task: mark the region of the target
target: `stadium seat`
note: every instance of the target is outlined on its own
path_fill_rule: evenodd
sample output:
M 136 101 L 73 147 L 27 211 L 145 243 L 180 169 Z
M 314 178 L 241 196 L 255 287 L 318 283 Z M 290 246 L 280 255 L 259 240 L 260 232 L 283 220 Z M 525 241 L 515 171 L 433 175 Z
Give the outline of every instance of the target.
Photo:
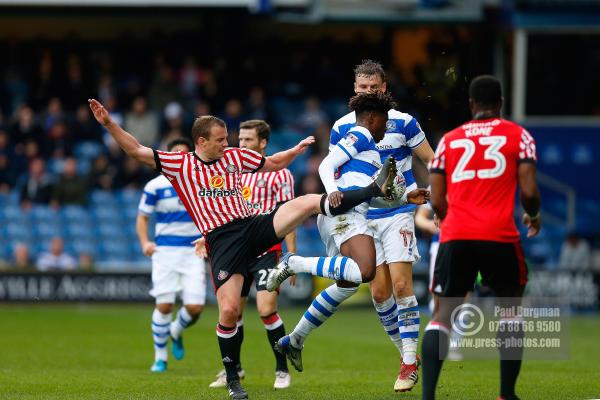
M 33 232 L 36 237 L 43 241 L 49 240 L 53 237 L 58 236 L 64 236 L 64 231 L 61 224 L 45 221 L 39 221 L 33 225 Z
M 64 234 L 71 240 L 75 240 L 75 241 L 94 238 L 96 235 L 93 225 L 87 222 L 83 222 L 74 220 L 70 220 L 65 226 Z
M 91 219 L 90 212 L 85 208 L 81 206 L 72 205 L 68 205 L 61 208 L 61 213 L 64 221 L 68 223 L 72 221 L 74 222 L 87 224 L 91 223 Z
M 121 205 L 128 208 L 131 207 L 137 209 L 142 193 L 142 191 L 137 190 L 125 189 L 115 193 L 117 198 Z
M 92 213 L 97 223 L 104 222 L 109 222 L 116 223 L 122 219 L 121 208 L 117 205 L 112 203 L 108 203 L 103 205 L 97 205 L 92 208 Z
M 31 209 L 31 213 L 34 223 L 44 221 L 55 223 L 60 223 L 60 216 L 59 212 L 47 206 L 37 205 L 39 206 L 35 206 Z
M 110 205 L 117 205 L 117 201 L 115 196 L 111 192 L 102 190 L 94 190 L 91 194 L 91 199 L 92 205 L 96 206 L 103 205 L 101 206 Z
M 128 235 L 128 231 L 124 227 L 119 224 L 116 224 L 108 222 L 102 222 L 97 225 L 97 230 L 103 240 L 109 240 L 114 239 L 125 240 Z
M 10 221 L 6 226 L 6 232 L 7 236 L 11 238 L 12 241 L 22 241 L 27 242 L 31 241 L 33 237 L 33 233 L 30 225 L 18 222 Z
M 75 145 L 74 150 L 74 154 L 78 159 L 82 159 L 91 160 L 104 152 L 104 147 L 100 144 L 95 142 L 88 141 L 82 142 Z
M 110 260 L 121 261 L 125 262 L 130 261 L 131 257 L 131 253 L 128 241 L 118 240 L 114 240 L 106 240 L 102 242 L 100 248 L 102 251 L 98 256 L 99 260 L 109 261 Z

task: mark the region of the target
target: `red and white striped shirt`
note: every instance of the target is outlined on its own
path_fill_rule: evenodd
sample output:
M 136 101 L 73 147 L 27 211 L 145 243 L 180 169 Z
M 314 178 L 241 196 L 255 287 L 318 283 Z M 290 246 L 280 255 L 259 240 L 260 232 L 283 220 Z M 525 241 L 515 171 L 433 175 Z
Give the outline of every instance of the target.
M 254 172 L 264 166 L 265 158 L 258 153 L 248 149 L 232 148 L 227 148 L 220 159 L 209 162 L 204 162 L 194 153 L 154 151 L 157 170 L 167 177 L 176 191 L 184 206 L 201 232 L 205 235 L 216 228 L 236 220 L 246 218 L 253 215 L 242 194 L 241 175 Z
M 248 205 L 254 215 L 265 214 L 272 212 L 276 207 L 278 203 L 288 201 L 294 198 L 294 181 L 291 172 L 287 169 L 273 172 L 259 172 L 252 174 L 245 174 L 241 176 L 242 188 L 242 194 Z

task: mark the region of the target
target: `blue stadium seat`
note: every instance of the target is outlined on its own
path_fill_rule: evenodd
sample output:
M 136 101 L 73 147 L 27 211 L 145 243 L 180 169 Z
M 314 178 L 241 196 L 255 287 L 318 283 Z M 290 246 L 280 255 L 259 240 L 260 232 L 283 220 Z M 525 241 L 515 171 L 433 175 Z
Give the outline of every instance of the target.
M 75 145 L 74 150 L 74 155 L 79 159 L 85 159 L 90 160 L 96 157 L 104 152 L 104 147 L 100 144 L 95 142 L 85 141 L 87 142 L 82 142 Z
M 120 240 L 106 240 L 101 243 L 100 250 L 101 248 L 101 253 L 97 255 L 99 260 L 112 261 L 110 260 L 119 261 L 128 261 L 132 258 L 130 250 L 129 245 L 126 241 Z
M 94 241 L 95 240 L 91 240 L 79 239 L 77 240 L 72 242 L 72 245 L 74 253 L 78 255 L 82 253 L 89 253 L 93 255 L 94 256 L 96 256 L 96 251 L 97 247 Z
M 99 190 L 94 190 L 91 194 L 91 199 L 92 205 L 96 206 L 117 205 L 117 201 L 115 195 L 109 191 Z
M 120 191 L 116 192 L 116 196 L 121 205 L 125 207 L 132 207 L 137 209 L 142 193 L 142 191 L 138 190 L 125 189 Z
M 34 222 L 39 221 L 58 223 L 60 222 L 60 213 L 47 206 L 37 205 L 39 206 L 34 206 L 31 210 L 31 214 Z
M 92 207 L 92 213 L 97 223 L 103 222 L 107 222 L 116 223 L 120 222 L 122 218 L 121 212 L 121 208 L 116 204 L 108 203 L 110 204 L 99 205 Z
M 125 240 L 128 236 L 128 231 L 124 227 L 119 224 L 115 224 L 108 222 L 102 222 L 97 225 L 97 230 L 99 234 L 103 240 Z
M 65 236 L 69 237 L 70 240 L 78 240 L 91 239 L 95 237 L 96 233 L 93 225 L 87 222 L 72 220 L 67 223 L 64 230 Z
M 34 236 L 30 225 L 18 222 L 10 221 L 6 226 L 6 233 L 9 238 L 13 241 L 22 241 L 27 242 L 31 241 Z
M 31 219 L 31 213 L 23 211 L 18 205 L 7 205 L 0 210 L 4 217 L 4 219 L 14 222 L 26 223 L 30 223 Z
M 53 237 L 57 236 L 64 237 L 64 231 L 61 225 L 50 222 L 44 221 L 40 221 L 33 225 L 33 229 L 35 236 L 44 241 L 49 240 Z
M 61 212 L 64 222 L 70 223 L 72 221 L 77 223 L 90 224 L 92 219 L 90 211 L 85 208 L 81 206 L 72 205 L 68 205 L 61 208 Z

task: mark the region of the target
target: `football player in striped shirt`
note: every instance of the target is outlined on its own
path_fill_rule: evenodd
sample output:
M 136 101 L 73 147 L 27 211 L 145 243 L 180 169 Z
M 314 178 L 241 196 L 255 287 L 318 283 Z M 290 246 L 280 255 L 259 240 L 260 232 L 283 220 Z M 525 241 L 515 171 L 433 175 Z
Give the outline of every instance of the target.
M 274 344 L 285 335 L 285 328 L 282 320 L 277 310 L 278 291 L 269 293 L 266 289 L 266 279 L 269 271 L 276 266 L 281 255 L 282 244 L 278 243 L 251 263 L 248 269 L 242 292 L 240 315 L 237 325 L 238 334 L 243 342 L 243 313 L 252 284 L 255 283 L 257 309 L 266 330 L 268 343 L 272 347 L 276 362 L 274 389 L 281 389 L 289 387 L 291 383 L 286 357 L 274 349 Z M 275 172 L 260 172 L 242 175 L 242 194 L 254 215 L 265 214 L 274 211 L 276 207 L 294 198 L 294 180 L 290 171 L 286 168 Z M 239 133 L 239 144 L 241 148 L 247 148 L 265 156 L 268 143 L 270 138 L 271 128 L 264 120 L 249 120 L 241 123 Z M 293 231 L 286 235 L 285 240 L 288 251 L 296 253 L 296 235 Z M 226 383 L 226 373 L 223 369 L 217 375 L 217 379 L 208 386 L 212 387 L 224 387 Z M 245 374 L 240 362 L 237 367 L 240 378 L 244 378 Z
M 347 190 L 367 185 L 381 166 L 381 159 L 375 144 L 383 139 L 386 129 L 387 113 L 395 104 L 390 94 L 382 92 L 357 94 L 349 100 L 349 108 L 356 113 L 357 123 L 330 151 L 319 167 L 320 176 L 328 194 L 342 196 Z M 341 215 L 333 217 L 318 216 L 318 225 L 321 236 L 327 247 L 328 255 L 346 255 L 358 263 L 363 282 L 370 282 L 375 275 L 376 261 L 375 247 L 371 230 L 368 226 L 366 215 L 369 208 L 369 202 L 365 201 L 356 207 Z M 321 325 L 337 311 L 338 306 L 357 292 L 359 284 L 338 279 L 335 283 L 320 293 L 314 300 L 291 334 L 279 340 L 277 348 L 288 356 L 295 368 L 299 371 L 303 370 L 301 354 L 304 342 L 310 333 Z M 427 200 L 428 192 L 422 188 L 403 195 L 403 204 L 408 201 L 421 204 Z M 287 269 L 296 272 L 294 264 L 300 263 L 295 256 L 285 256 Z M 325 257 L 318 268 L 331 271 L 338 267 L 335 263 L 336 257 L 331 257 L 331 264 L 325 265 Z M 271 282 L 284 270 L 277 267 L 269 276 L 266 287 L 272 291 Z M 345 267 L 343 260 L 339 267 L 343 271 Z
M 278 171 L 286 167 L 314 141 L 313 137 L 306 138 L 290 149 L 267 157 L 248 149 L 228 148 L 227 131 L 224 121 L 214 116 L 203 116 L 196 119 L 192 127 L 192 137 L 195 148 L 193 152 L 166 152 L 154 150 L 140 144 L 138 140 L 113 121 L 105 107 L 95 99 L 89 99 L 89 104 L 96 120 L 104 126 L 118 144 L 130 156 L 164 174 L 171 183 L 198 228 L 205 237 L 211 266 L 211 275 L 219 307 L 219 322 L 216 328 L 222 360 L 226 371 L 228 392 L 231 399 L 247 399 L 247 393 L 241 384 L 236 367 L 238 363 L 240 345 L 237 328 L 240 306 L 240 295 L 244 280 L 244 273 L 251 261 L 280 241 L 306 219 L 314 214 L 339 215 L 374 197 L 397 197 L 394 187 L 395 169 L 391 160 L 387 160 L 373 181 L 368 186 L 346 191 L 343 195 L 308 194 L 289 201 L 271 213 L 254 216 L 243 197 L 241 178 L 242 174 L 263 171 Z M 356 283 L 362 282 L 362 277 L 358 264 L 349 257 L 327 258 L 327 264 L 333 266 L 326 271 L 318 266 L 324 263 L 320 257 L 305 258 L 295 257 L 301 264 L 296 272 L 311 272 L 324 275 L 336 280 L 344 280 Z
M 155 352 L 155 361 L 151 368 L 151 372 L 164 372 L 167 368 L 167 341 L 171 337 L 173 357 L 180 361 L 184 356 L 182 331 L 195 323 L 198 319 L 204 307 L 206 295 L 206 267 L 204 259 L 195 254 L 193 242 L 200 237 L 200 233 L 176 193 L 169 180 L 161 175 L 146 183 L 138 209 L 136 229 L 143 253 L 152 259 L 152 277 L 153 287 L 150 293 L 155 299 L 156 306 L 152 315 L 151 325 Z M 169 143 L 167 147 L 169 151 L 190 152 L 193 146 L 188 139 L 180 138 Z M 173 321 L 171 316 L 177 293 L 180 293 L 183 304 Z M 149 219 L 153 214 L 156 219 L 154 242 L 148 238 Z
M 370 226 L 373 231 L 376 250 L 376 274 L 370 285 L 373 302 L 381 323 L 389 337 L 401 355 L 400 371 L 394 385 L 395 391 L 409 391 L 416 384 L 418 377 L 417 349 L 420 320 L 417 300 L 414 294 L 412 282 L 412 265 L 420 259 L 417 247 L 414 224 L 414 213 L 416 206 L 412 204 L 397 206 L 373 202 L 367 214 Z M 433 152 L 417 120 L 410 115 L 391 108 L 388 112 L 388 119 L 385 136 L 377 145 L 382 161 L 391 156 L 395 157 L 397 169 L 405 179 L 407 192 L 416 189 L 417 185 L 412 172 L 412 153 L 426 164 L 433 158 Z M 384 69 L 381 64 L 371 60 L 365 60 L 354 69 L 354 89 L 356 93 L 362 93 L 376 91 L 385 92 L 387 88 Z M 335 121 L 330 138 L 330 148 L 342 140 L 345 134 L 356 125 L 356 114 L 352 112 Z

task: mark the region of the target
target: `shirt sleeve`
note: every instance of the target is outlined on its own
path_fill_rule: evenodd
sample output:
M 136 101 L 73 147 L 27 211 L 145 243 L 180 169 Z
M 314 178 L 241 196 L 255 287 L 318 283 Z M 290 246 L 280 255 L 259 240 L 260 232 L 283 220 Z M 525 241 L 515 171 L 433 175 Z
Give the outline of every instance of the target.
M 180 174 L 185 154 L 187 153 L 182 152 L 167 152 L 153 149 L 156 166 L 156 170 L 164 175 L 168 178 L 177 176 Z
M 353 158 L 360 152 L 365 151 L 370 149 L 369 143 L 370 143 L 369 139 L 363 134 L 356 131 L 352 131 L 347 133 L 345 137 L 337 143 L 337 147 L 344 151 L 347 155 L 349 159 Z
M 525 162 L 536 163 L 537 161 L 536 146 L 535 141 L 529 132 L 523 129 L 521 135 L 519 145 L 518 163 Z
M 352 158 L 348 150 L 346 150 L 338 143 L 330 152 L 321 163 L 319 167 L 319 175 L 327 193 L 329 194 L 338 190 L 338 188 L 335 182 L 335 176 L 337 169 Z M 349 151 L 356 151 L 352 146 Z
M 237 149 L 239 153 L 241 161 L 242 167 L 241 173 L 252 173 L 257 171 L 262 168 L 265 162 L 265 157 L 255 151 L 243 148 L 245 149 Z
M 278 203 L 282 203 L 294 199 L 294 181 L 293 176 L 287 168 L 279 172 L 278 179 L 276 201 Z
M 445 137 L 443 137 L 438 144 L 433 158 L 429 164 L 429 169 L 430 173 L 435 173 L 446 174 L 445 165 L 446 156 L 445 152 L 446 148 L 445 143 Z
M 138 208 L 138 212 L 145 215 L 149 216 L 153 214 L 156 205 L 157 199 L 157 194 L 156 190 L 149 181 L 144 188 L 143 194 L 142 194 Z
M 412 118 L 405 127 L 405 135 L 408 146 L 413 149 L 419 146 L 426 138 L 425 134 L 422 130 L 418 121 L 414 118 Z

